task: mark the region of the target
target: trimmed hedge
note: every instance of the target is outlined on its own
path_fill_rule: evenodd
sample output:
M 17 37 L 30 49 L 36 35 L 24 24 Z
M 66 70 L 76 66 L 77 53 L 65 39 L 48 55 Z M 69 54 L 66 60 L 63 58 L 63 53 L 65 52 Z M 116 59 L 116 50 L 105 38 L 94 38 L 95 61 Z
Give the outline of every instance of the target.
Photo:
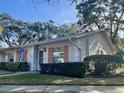
M 85 73 L 85 64 L 82 62 L 69 62 L 67 63 L 59 63 L 45 64 L 40 64 L 41 74 L 51 74 L 60 75 L 69 76 L 80 77 L 84 77 Z
M 123 58 L 119 56 L 115 55 L 92 55 L 87 57 L 86 58 L 85 56 L 84 61 L 90 61 L 101 62 L 114 63 L 118 63 L 116 62 L 121 63 L 123 62 Z
M 17 71 L 29 71 L 29 66 L 27 62 L 0 62 L 0 70 L 4 70 L 16 72 Z
M 115 55 L 91 55 L 93 56 L 89 56 L 85 58 L 84 57 L 84 61 L 86 65 L 87 69 L 87 71 L 91 72 L 94 70 L 92 69 L 91 69 L 90 65 L 91 63 L 93 67 L 94 65 L 94 68 L 95 74 L 100 75 L 105 75 L 110 74 L 114 72 L 115 72 L 116 68 L 120 67 L 123 62 L 124 64 L 123 58 L 119 56 Z

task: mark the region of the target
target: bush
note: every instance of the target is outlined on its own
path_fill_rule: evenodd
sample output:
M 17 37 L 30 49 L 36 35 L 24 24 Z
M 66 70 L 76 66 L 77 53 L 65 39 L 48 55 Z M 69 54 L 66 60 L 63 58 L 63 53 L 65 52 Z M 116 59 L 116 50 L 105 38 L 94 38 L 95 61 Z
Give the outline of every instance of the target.
M 12 71 L 16 72 L 17 71 L 19 70 L 17 61 L 16 63 L 8 62 L 5 64 L 5 70 Z
M 119 56 L 115 55 L 91 55 L 93 56 L 89 56 L 85 58 L 84 57 L 84 61 L 87 66 L 86 70 L 87 68 L 87 71 L 92 72 L 93 72 L 94 70 L 95 74 L 100 75 L 104 75 L 113 74 L 111 73 L 115 72 L 116 68 L 120 67 L 123 62 L 123 58 Z M 94 68 L 95 69 L 92 69 L 92 65 Z
M 116 55 L 122 57 L 124 60 L 124 50 L 122 49 L 118 49 L 116 53 Z
M 43 74 L 51 74 L 60 75 L 69 76 L 80 77 L 84 77 L 85 73 L 85 64 L 82 62 L 69 62 L 71 63 L 67 62 L 69 63 L 60 63 L 46 64 L 40 64 L 41 71 L 39 71 Z
M 16 72 L 17 71 L 28 71 L 29 70 L 29 66 L 27 62 L 0 62 L 0 70 L 4 70 Z
M 27 62 L 19 62 L 18 66 L 20 71 L 29 71 L 29 66 Z

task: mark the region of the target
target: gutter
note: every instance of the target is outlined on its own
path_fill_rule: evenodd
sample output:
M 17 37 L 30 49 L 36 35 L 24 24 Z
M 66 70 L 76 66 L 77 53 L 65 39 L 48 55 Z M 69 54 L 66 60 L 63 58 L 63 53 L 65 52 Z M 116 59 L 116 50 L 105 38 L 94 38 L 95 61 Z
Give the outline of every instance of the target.
M 79 52 L 79 61 L 81 61 L 81 49 L 70 37 L 69 40 L 78 50 Z

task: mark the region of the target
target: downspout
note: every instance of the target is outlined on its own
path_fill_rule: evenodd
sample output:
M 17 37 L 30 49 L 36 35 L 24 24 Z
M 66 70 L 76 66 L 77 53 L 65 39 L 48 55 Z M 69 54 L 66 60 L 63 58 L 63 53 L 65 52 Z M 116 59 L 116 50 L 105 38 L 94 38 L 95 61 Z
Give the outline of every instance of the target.
M 81 48 L 76 44 L 75 44 L 74 40 L 73 42 L 71 38 L 69 38 L 69 41 L 78 49 L 79 53 L 79 61 L 81 61 Z
M 89 35 L 86 35 L 85 46 L 85 57 L 90 55 L 89 50 Z M 86 30 L 85 29 L 85 33 L 88 33 L 90 31 Z
M 86 36 L 86 50 L 85 55 L 88 56 L 89 56 L 89 38 L 90 37 Z

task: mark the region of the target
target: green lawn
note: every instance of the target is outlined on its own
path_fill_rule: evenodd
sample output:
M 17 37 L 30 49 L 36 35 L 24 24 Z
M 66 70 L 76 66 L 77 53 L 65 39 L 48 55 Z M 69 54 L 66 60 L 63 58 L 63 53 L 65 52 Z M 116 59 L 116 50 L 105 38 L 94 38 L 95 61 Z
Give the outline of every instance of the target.
M 109 84 L 124 84 L 124 79 L 123 77 L 113 78 L 73 78 L 69 77 L 57 76 L 48 75 L 32 74 L 26 74 L 22 75 L 11 76 L 1 77 L 0 80 L 0 84 L 89 84 L 87 85 L 94 84 L 102 84 L 100 85 Z

